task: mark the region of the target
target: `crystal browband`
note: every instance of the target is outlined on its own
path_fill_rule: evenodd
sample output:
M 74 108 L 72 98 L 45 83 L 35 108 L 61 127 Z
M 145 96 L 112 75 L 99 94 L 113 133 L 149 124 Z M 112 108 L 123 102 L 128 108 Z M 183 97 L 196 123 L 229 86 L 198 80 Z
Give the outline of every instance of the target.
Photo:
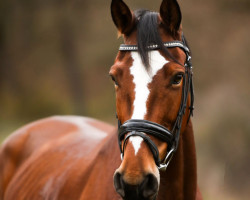
M 188 52 L 190 52 L 189 48 L 181 42 L 179 41 L 175 41 L 171 42 L 167 42 L 163 43 L 166 48 L 180 47 L 181 48 L 185 51 Z M 136 45 L 131 45 L 121 44 L 119 48 L 120 51 L 138 51 L 138 46 Z M 148 50 L 155 50 L 160 48 L 159 45 L 155 44 L 154 45 L 150 45 L 148 46 Z

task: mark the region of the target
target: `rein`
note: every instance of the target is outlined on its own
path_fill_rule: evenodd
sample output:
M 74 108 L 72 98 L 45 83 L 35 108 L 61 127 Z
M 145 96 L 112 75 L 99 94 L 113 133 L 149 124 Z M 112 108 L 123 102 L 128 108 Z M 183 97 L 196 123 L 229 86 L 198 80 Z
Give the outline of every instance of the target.
M 165 127 L 161 125 L 147 120 L 131 119 L 122 124 L 118 118 L 118 140 L 121 153 L 121 159 L 123 159 L 126 142 L 131 136 L 137 136 L 142 137 L 149 147 L 153 155 L 156 164 L 159 170 L 166 170 L 167 167 L 178 147 L 182 122 L 186 109 L 188 97 L 189 92 L 190 94 L 191 101 L 190 103 L 188 120 L 187 123 L 188 123 L 190 118 L 193 114 L 194 106 L 193 108 L 194 100 L 194 96 L 192 76 L 192 66 L 190 52 L 189 48 L 187 46 L 184 36 L 182 38 L 182 42 L 178 41 L 167 42 L 163 43 L 166 48 L 172 48 L 179 47 L 185 52 L 186 56 L 186 61 L 184 65 L 185 69 L 185 75 L 183 76 L 182 95 L 181 103 L 177 117 L 172 130 L 170 131 Z M 160 161 L 159 155 L 159 151 L 157 147 L 151 139 L 145 134 L 151 135 L 167 143 L 167 153 L 164 159 Z M 130 45 L 122 44 L 119 48 L 120 51 L 138 51 L 138 45 Z M 160 48 L 158 44 L 148 46 L 148 50 L 156 50 Z M 123 138 L 124 139 L 123 146 L 122 143 Z

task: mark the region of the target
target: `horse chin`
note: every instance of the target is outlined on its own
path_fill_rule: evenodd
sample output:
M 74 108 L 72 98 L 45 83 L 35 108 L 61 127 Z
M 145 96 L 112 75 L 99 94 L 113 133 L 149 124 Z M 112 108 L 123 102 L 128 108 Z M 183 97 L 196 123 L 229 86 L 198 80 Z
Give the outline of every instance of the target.
M 156 200 L 157 196 L 157 194 L 153 195 L 151 197 L 147 197 L 147 198 L 136 195 L 132 195 L 127 197 L 121 198 L 124 200 Z

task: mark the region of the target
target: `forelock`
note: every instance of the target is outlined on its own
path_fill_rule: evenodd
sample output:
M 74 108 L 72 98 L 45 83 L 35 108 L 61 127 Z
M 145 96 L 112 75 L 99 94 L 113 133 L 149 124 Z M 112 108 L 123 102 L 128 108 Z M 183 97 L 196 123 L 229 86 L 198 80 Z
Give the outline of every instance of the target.
M 138 51 L 144 65 L 147 69 L 150 67 L 149 55 L 149 51 L 147 47 L 154 44 L 158 45 L 160 50 L 167 56 L 172 58 L 172 56 L 164 45 L 159 33 L 158 28 L 159 23 L 158 22 L 158 13 L 156 12 L 145 10 L 139 10 L 135 11 L 135 16 L 137 20 L 137 39 Z

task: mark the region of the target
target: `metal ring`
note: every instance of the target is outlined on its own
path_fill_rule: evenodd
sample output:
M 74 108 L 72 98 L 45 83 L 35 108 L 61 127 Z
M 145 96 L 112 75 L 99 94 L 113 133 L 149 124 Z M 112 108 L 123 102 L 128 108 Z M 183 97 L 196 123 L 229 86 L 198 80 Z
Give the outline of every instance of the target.
M 171 149 L 167 154 L 162 164 L 161 163 L 159 167 L 157 168 L 162 171 L 166 171 L 167 168 L 169 164 L 173 157 L 175 149 L 173 146 Z

